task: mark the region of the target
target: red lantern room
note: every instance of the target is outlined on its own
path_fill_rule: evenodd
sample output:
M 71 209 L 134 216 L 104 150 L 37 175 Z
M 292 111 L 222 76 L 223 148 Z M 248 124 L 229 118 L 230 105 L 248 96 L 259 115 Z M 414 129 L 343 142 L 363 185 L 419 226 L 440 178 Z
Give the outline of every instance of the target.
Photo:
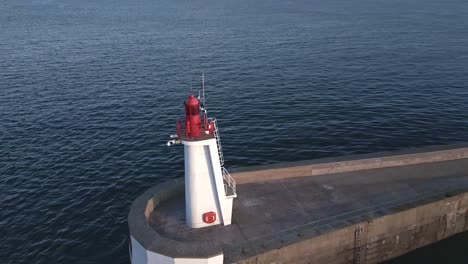
M 182 140 L 189 141 L 193 141 L 204 140 L 209 139 L 214 137 L 216 128 L 215 120 L 211 118 L 207 118 L 206 114 L 206 110 L 205 106 L 201 105 L 200 101 L 191 94 L 184 103 L 185 109 L 185 119 L 179 119 L 177 122 L 177 137 Z
M 190 95 L 188 99 L 184 102 L 185 108 L 186 117 L 185 122 L 186 133 L 185 133 L 187 137 L 199 137 L 201 134 L 201 122 L 199 110 L 200 110 L 200 105 L 198 100 L 192 95 Z

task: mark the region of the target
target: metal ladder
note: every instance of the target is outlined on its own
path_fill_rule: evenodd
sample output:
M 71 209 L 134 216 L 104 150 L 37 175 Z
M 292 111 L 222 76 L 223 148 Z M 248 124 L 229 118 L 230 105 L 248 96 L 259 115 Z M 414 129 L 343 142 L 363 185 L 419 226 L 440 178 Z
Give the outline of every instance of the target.
M 360 264 L 361 262 L 361 248 L 363 231 L 363 227 L 362 225 L 358 225 L 355 229 L 355 233 L 354 250 L 353 264 Z
M 221 144 L 220 139 L 218 127 L 216 118 L 212 118 L 208 121 L 211 121 L 214 125 L 214 134 L 217 144 L 218 151 L 220 163 L 221 167 L 223 167 L 224 163 L 224 158 Z
M 224 166 L 224 158 L 221 144 L 217 122 L 218 121 L 214 118 L 209 118 L 208 121 L 214 124 L 214 135 L 216 140 L 219 158 L 222 174 L 225 192 L 227 198 L 233 198 L 237 197 L 236 190 L 236 183 Z

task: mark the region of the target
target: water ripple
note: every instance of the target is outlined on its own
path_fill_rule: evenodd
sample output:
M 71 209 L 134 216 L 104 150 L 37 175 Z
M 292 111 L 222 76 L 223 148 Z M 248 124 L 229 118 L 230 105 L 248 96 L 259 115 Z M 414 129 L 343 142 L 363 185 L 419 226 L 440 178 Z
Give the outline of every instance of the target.
M 183 111 L 181 102 L 189 91 L 190 74 L 207 73 L 209 113 L 218 118 L 228 167 L 235 167 L 451 143 L 468 140 L 468 23 L 468 6 L 462 0 L 446 1 L 437 0 L 394 2 L 364 0 L 354 1 L 230 1 L 102 0 L 98 1 L 6 0 L 0 6 L 0 132 L 0 200 L 2 205 L 0 227 L 3 236 L 0 245 L 0 263 L 128 263 L 128 232 L 126 220 L 129 205 L 136 196 L 156 183 L 183 175 L 183 153 L 180 147 L 165 148 L 164 144 Z M 199 84 L 194 76 L 194 88 Z

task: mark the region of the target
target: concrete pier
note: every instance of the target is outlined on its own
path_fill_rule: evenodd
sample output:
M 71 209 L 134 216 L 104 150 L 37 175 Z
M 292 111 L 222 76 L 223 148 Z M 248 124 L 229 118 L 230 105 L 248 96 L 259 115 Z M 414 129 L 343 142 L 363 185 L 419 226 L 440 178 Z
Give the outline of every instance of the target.
M 362 155 L 270 165 L 239 169 L 232 174 L 238 183 L 237 189 L 238 197 L 234 204 L 232 225 L 192 229 L 185 225 L 184 190 L 183 180 L 172 180 L 151 188 L 133 202 L 129 215 L 129 225 L 132 241 L 133 251 L 145 250 L 148 259 L 151 252 L 180 260 L 197 258 L 202 263 L 376 263 L 396 257 L 419 247 L 432 243 L 468 229 L 468 145 L 446 146 L 402 151 Z

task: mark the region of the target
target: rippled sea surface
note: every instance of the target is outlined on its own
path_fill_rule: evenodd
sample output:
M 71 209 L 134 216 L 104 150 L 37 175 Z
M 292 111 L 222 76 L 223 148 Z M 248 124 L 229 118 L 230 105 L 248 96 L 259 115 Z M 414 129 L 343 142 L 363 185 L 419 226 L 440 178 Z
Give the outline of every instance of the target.
M 2 0 L 0 6 L 0 263 L 128 263 L 128 231 L 126 218 L 130 203 L 147 188 L 162 181 L 183 176 L 183 149 L 179 146 L 165 147 L 169 134 L 174 133 L 176 119 L 183 116 L 182 102 L 192 87 L 198 89 L 200 72 L 205 72 L 209 114 L 218 118 L 227 167 L 236 167 L 459 142 L 468 140 L 468 3 L 464 0 L 284 0 Z

